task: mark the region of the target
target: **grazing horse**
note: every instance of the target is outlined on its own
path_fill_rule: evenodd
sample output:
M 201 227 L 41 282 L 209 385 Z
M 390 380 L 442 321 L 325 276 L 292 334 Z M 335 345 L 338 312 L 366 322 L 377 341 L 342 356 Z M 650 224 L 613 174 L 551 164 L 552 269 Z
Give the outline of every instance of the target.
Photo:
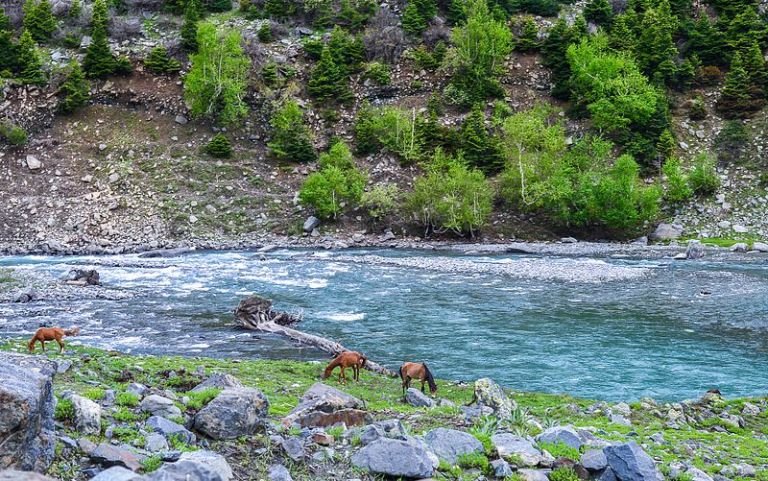
M 421 381 L 421 392 L 424 393 L 424 386 L 425 382 L 429 384 L 430 393 L 433 394 L 438 390 L 432 374 L 428 368 L 426 363 L 422 363 L 404 362 L 399 369 L 399 375 L 402 380 L 403 397 L 405 398 L 406 391 L 410 386 L 411 380 L 414 379 Z
M 36 341 L 41 343 L 43 352 L 45 352 L 45 341 L 51 341 L 55 340 L 58 344 L 60 348 L 60 353 L 63 352 L 64 346 L 63 337 L 68 336 L 75 336 L 79 335 L 80 328 L 76 327 L 68 329 L 64 329 L 57 327 L 46 328 L 45 326 L 37 330 L 28 343 L 29 352 L 34 352 Z
M 340 367 L 339 382 L 346 382 L 345 368 L 353 368 L 353 378 L 355 381 L 359 380 L 360 369 L 365 367 L 367 360 L 367 358 L 358 352 L 352 351 L 344 351 L 336 356 L 328 365 L 325 369 L 321 379 L 327 379 L 331 374 L 334 369 L 338 366 Z

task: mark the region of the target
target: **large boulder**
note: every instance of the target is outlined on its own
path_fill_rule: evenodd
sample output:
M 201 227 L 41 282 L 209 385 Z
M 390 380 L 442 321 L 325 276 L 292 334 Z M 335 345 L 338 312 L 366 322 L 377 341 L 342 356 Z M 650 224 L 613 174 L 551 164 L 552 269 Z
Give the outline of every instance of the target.
M 415 388 L 408 388 L 406 392 L 406 401 L 413 406 L 418 407 L 431 407 L 434 405 L 434 401 L 422 392 Z
M 106 443 L 101 443 L 90 454 L 90 459 L 104 467 L 120 466 L 137 472 L 141 467 L 140 461 L 134 453 L 123 448 Z
M 578 450 L 585 444 L 582 435 L 572 426 L 555 426 L 544 431 L 536 437 L 536 441 L 540 443 L 544 442 L 545 443 L 556 444 L 561 443 Z
M 431 450 L 437 455 L 439 459 L 447 461 L 451 464 L 455 464 L 460 455 L 484 452 L 484 448 L 481 442 L 471 434 L 457 430 L 442 428 L 438 428 L 429 432 L 424 438 L 424 440 Z
M 196 440 L 196 436 L 184 427 L 163 417 L 157 416 L 152 416 L 147 420 L 146 425 L 167 438 L 175 437 L 187 444 L 193 444 Z
M 623 444 L 609 446 L 604 449 L 608 464 L 619 481 L 663 481 L 663 477 L 652 459 L 635 441 Z
M 101 406 L 93 401 L 78 395 L 73 394 L 68 397 L 72 401 L 74 408 L 74 416 L 76 429 L 81 433 L 86 434 L 99 434 L 101 431 Z
M 360 440 L 363 445 L 367 445 L 380 438 L 388 438 L 405 440 L 408 437 L 406 431 L 400 420 L 396 419 L 389 419 L 376 422 L 360 429 Z
M 594 472 L 601 471 L 608 466 L 607 458 L 603 450 L 598 449 L 594 449 L 585 452 L 581 457 L 580 464 L 586 469 Z
M 660 241 L 673 240 L 679 238 L 683 232 L 683 228 L 680 224 L 676 224 L 660 223 L 654 231 L 650 236 L 650 239 Z
M 194 387 L 191 391 L 195 392 L 204 390 L 210 388 L 218 388 L 222 389 L 231 388 L 239 388 L 244 387 L 242 383 L 232 375 L 217 373 L 212 375 L 204 381 Z
M 182 412 L 174 403 L 171 399 L 157 395 L 150 395 L 143 399 L 140 404 L 140 409 L 145 412 L 148 412 L 153 415 L 164 417 L 176 417 L 181 416 Z
M 223 391 L 207 405 L 196 414 L 193 425 L 195 429 L 214 439 L 231 439 L 246 435 L 251 435 L 264 426 L 269 405 L 268 400 L 260 390 L 253 388 L 244 388 L 228 388 Z
M 404 440 L 399 440 L 384 438 L 380 438 L 357 452 L 351 458 L 352 464 L 356 467 L 375 474 L 383 474 L 388 476 L 412 478 L 428 478 L 433 475 L 439 462 L 436 457 L 432 454 L 420 443 L 412 439 Z
M 8 470 L 2 470 L 0 473 L 0 481 L 56 481 L 52 478 L 33 472 L 26 471 Z
M 13 354 L 0 352 L 0 441 L 0 469 L 13 468 L 43 472 L 48 468 L 54 457 L 54 422 L 53 415 L 55 403 L 52 381 L 57 369 L 56 363 L 39 357 Z
M 289 426 L 296 424 L 302 427 L 324 427 L 343 422 L 348 426 L 365 425 L 369 418 L 366 412 L 361 409 L 365 406 L 359 399 L 321 383 L 316 383 L 308 389 L 300 399 L 298 404 L 283 420 L 284 425 Z
M 508 398 L 499 385 L 489 378 L 482 378 L 475 381 L 474 388 L 474 399 L 480 407 L 484 406 L 491 408 L 495 416 L 503 420 L 510 418 L 513 410 L 516 409 L 516 403 Z
M 143 477 L 128 469 L 119 466 L 115 466 L 102 471 L 89 481 L 139 481 L 144 479 Z
M 536 466 L 540 464 L 553 461 L 549 455 L 543 452 L 533 445 L 531 440 L 509 433 L 499 433 L 492 436 L 491 440 L 500 457 L 515 460 L 520 460 L 526 466 Z

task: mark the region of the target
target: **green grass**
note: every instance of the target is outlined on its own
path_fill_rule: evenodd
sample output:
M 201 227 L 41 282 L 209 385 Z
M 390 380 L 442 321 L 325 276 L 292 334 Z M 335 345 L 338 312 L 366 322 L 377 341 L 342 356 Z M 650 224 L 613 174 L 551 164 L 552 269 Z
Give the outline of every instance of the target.
M 74 406 L 73 402 L 69 399 L 58 399 L 55 409 L 54 414 L 54 418 L 59 421 L 73 422 L 74 418 Z
M 94 387 L 85 390 L 82 395 L 86 398 L 91 400 L 97 402 L 105 398 L 106 393 L 104 389 L 96 387 Z
M 220 388 L 213 387 L 197 391 L 190 391 L 185 394 L 189 397 L 189 401 L 187 404 L 187 408 L 192 409 L 196 411 L 199 410 L 206 405 L 217 396 L 221 392 Z
M 580 459 L 581 454 L 579 450 L 560 442 L 556 443 L 538 443 L 539 448 L 548 452 L 555 458 L 565 458 L 577 461 Z
M 115 405 L 123 407 L 135 407 L 139 405 L 140 401 L 139 396 L 133 393 L 125 391 L 117 393 L 115 400 Z
M 143 416 L 135 413 L 129 409 L 124 406 L 119 406 L 116 410 L 112 415 L 113 419 L 118 422 L 134 422 L 143 419 Z
M 147 457 L 141 462 L 143 471 L 145 474 L 153 472 L 157 470 L 163 463 L 162 458 L 158 455 L 154 455 Z

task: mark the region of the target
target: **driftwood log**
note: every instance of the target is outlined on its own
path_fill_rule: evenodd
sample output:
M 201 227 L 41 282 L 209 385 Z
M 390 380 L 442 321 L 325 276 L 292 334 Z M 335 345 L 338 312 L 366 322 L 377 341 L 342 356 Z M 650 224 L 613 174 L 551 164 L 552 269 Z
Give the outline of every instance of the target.
M 275 311 L 271 308 L 271 301 L 258 296 L 252 296 L 241 300 L 234 312 L 236 324 L 242 328 L 281 335 L 300 343 L 314 347 L 335 356 L 344 351 L 351 351 L 339 343 L 332 340 L 297 330 L 291 327 L 301 320 L 301 315 Z M 366 369 L 381 374 L 394 377 L 396 373 L 368 359 Z
M 75 285 L 79 285 L 83 286 L 88 285 L 100 285 L 100 278 L 99 273 L 95 270 L 90 270 L 74 269 L 69 271 L 65 283 Z

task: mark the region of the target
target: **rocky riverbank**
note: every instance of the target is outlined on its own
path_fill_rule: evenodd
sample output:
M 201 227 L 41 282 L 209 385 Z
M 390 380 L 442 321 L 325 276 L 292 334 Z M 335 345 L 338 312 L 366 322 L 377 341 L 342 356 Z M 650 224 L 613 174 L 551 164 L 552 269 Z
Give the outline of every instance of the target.
M 0 411 L 14 408 L 13 402 L 26 402 L 31 415 L 18 418 L 0 413 L 0 459 L 2 467 L 35 468 L 58 480 L 247 480 L 369 480 L 393 477 L 457 480 L 513 479 L 517 481 L 575 481 L 587 479 L 629 481 L 725 481 L 768 476 L 768 403 L 765 398 L 729 400 L 716 393 L 708 393 L 698 400 L 664 404 L 648 399 L 632 403 L 609 404 L 561 396 L 506 391 L 487 378 L 469 384 L 438 381 L 437 397 L 431 398 L 411 389 L 404 403 L 399 380 L 363 371 L 360 381 L 339 386 L 335 376 L 321 383 L 322 364 L 281 361 L 224 360 L 135 356 L 76 347 L 49 358 L 11 353 L 25 348 L 21 340 L 4 344 L 0 353 Z M 31 476 L 4 472 L 0 479 L 40 479 Z M 28 444 L 7 441 L 20 431 Z

